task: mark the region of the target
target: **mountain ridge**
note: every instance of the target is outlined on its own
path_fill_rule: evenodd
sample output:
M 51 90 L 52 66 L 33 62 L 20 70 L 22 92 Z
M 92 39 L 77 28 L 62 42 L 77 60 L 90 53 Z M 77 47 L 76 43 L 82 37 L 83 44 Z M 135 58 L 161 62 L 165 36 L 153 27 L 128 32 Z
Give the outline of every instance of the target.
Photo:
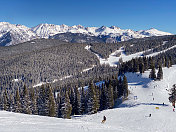
M 154 36 L 173 35 L 173 34 L 166 32 L 160 31 L 156 29 L 152 28 L 148 30 L 132 31 L 134 30 L 128 29 L 122 29 L 116 26 L 112 26 L 108 27 L 107 26 L 95 27 L 85 27 L 81 25 L 77 25 L 69 26 L 64 24 L 60 25 L 49 24 L 45 23 L 46 24 L 40 24 L 31 28 L 29 28 L 23 25 L 17 24 L 11 24 L 8 22 L 0 22 L 0 46 L 6 46 L 13 45 L 28 41 L 39 38 L 43 38 L 47 39 L 52 37 L 52 39 L 56 39 L 52 36 L 59 34 L 67 33 L 71 33 L 84 34 L 91 37 L 91 36 L 96 37 L 99 39 L 101 38 L 105 39 L 105 43 L 115 43 L 121 41 L 126 41 L 130 39 L 137 38 L 141 38 Z M 81 41 L 77 41 L 80 42 L 88 42 L 85 40 Z M 90 42 L 94 43 L 94 40 Z M 65 40 L 68 41 L 70 40 Z

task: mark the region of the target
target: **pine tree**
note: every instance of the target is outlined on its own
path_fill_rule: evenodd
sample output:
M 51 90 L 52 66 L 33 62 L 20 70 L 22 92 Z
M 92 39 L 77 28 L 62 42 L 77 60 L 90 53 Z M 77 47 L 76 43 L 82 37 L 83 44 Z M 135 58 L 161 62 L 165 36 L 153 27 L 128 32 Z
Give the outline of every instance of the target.
M 31 88 L 30 92 L 31 90 L 30 94 L 31 98 L 31 106 L 32 114 L 37 115 L 38 113 L 37 100 L 37 94 L 36 96 L 34 88 Z
M 128 88 L 128 84 L 126 76 L 124 76 L 123 79 L 123 85 L 122 83 L 123 90 L 123 94 L 125 98 L 128 97 L 129 92 Z
M 14 111 L 14 96 L 12 92 L 9 96 L 9 102 L 8 100 L 9 104 L 9 111 Z
M 86 111 L 86 101 L 84 88 L 82 86 L 81 93 L 81 112 L 80 110 L 81 114 L 84 114 Z
M 57 94 L 57 98 L 56 102 L 57 106 L 57 111 L 56 109 L 57 113 L 57 117 L 61 117 L 61 96 L 60 92 L 61 92 L 60 90 Z
M 74 106 L 72 108 L 74 109 L 74 113 L 73 114 L 79 115 L 81 110 L 81 101 L 80 94 L 77 86 L 74 91 L 75 91 L 75 95 Z
M 108 108 L 113 108 L 114 106 L 114 101 L 113 92 L 113 88 L 110 81 L 109 82 L 108 89 L 108 93 L 107 100 Z
M 88 113 L 91 114 L 96 113 L 98 110 L 98 105 L 99 107 L 96 95 L 95 88 L 93 84 L 93 82 L 91 82 L 88 88 L 88 104 L 87 102 L 88 106 Z
M 31 101 L 29 97 L 28 89 L 27 88 L 25 84 L 24 86 L 22 98 L 22 102 L 21 100 L 22 104 L 23 113 L 28 114 L 32 114 L 31 105 Z
M 107 90 L 105 89 L 107 89 L 105 85 L 102 85 L 101 95 L 100 102 L 100 110 L 108 109 L 107 108 Z
M 118 90 L 119 84 L 119 82 L 117 78 L 115 80 L 115 85 L 113 87 L 113 91 L 114 93 L 113 98 L 114 96 L 114 101 L 118 98 L 119 94 Z
M 144 66 L 143 62 L 140 62 L 139 66 L 139 70 L 141 74 L 144 73 Z
M 15 102 L 14 106 L 15 112 L 17 112 L 22 113 L 21 102 L 20 98 L 19 89 L 17 89 L 16 92 L 15 98 Z
M 66 90 L 65 96 L 62 96 L 61 105 L 61 117 L 64 118 L 70 119 L 72 117 L 70 117 L 72 110 L 72 104 L 71 106 L 69 96 L 67 91 Z
M 159 80 L 163 79 L 163 73 L 161 65 L 159 65 L 159 69 L 157 75 L 157 79 Z
M 49 116 L 54 117 L 56 116 L 56 105 L 54 95 L 50 86 L 49 91 Z
M 144 67 L 144 71 L 148 70 L 148 59 L 149 58 L 143 57 Z
M 6 112 L 9 108 L 8 99 L 7 90 L 5 88 L 5 92 L 3 94 L 3 110 L 6 110 Z
M 175 107 L 176 97 L 176 85 L 175 83 L 171 89 L 171 92 L 169 94 L 169 102 L 170 100 L 171 104 L 172 102 Z
M 150 65 L 151 69 L 151 71 L 149 77 L 150 78 L 154 80 L 155 78 L 156 80 L 156 74 L 154 65 L 153 60 Z
M 44 85 L 42 85 L 39 90 L 39 94 L 37 104 L 38 109 L 38 113 L 39 115 L 48 116 L 49 114 L 49 105 L 48 107 L 49 103 L 48 104 L 49 100 L 49 94 L 48 93 L 49 89 L 44 87 Z
M 122 82 L 122 78 L 120 76 L 119 81 L 119 87 L 118 85 L 119 96 L 122 96 L 123 94 Z
M 69 94 L 68 92 L 69 95 L 70 103 L 72 106 L 72 116 L 75 112 L 74 106 L 75 100 L 75 94 L 73 88 L 71 88 L 73 87 L 69 88 Z

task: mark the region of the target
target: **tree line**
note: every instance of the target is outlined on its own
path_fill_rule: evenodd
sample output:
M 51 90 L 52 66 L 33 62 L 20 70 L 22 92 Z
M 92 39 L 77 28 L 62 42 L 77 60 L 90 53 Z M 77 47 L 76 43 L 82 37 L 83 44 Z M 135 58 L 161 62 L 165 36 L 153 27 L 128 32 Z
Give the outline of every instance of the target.
M 7 89 L 0 94 L 0 109 L 3 110 L 21 113 L 38 115 L 55 117 L 64 118 L 70 118 L 71 115 L 89 114 L 93 114 L 99 111 L 113 108 L 115 103 L 116 99 L 122 96 L 127 98 L 129 92 L 128 89 L 128 85 L 126 76 L 120 77 L 113 76 L 105 80 L 99 79 L 99 82 L 91 81 L 88 86 L 84 86 L 82 82 L 82 86 L 76 85 L 67 85 L 63 87 L 59 87 L 55 88 L 51 87 L 51 85 L 47 84 L 40 87 L 34 88 L 27 88 L 25 84 L 24 87 L 19 89 L 19 88 L 14 91 L 8 90 Z

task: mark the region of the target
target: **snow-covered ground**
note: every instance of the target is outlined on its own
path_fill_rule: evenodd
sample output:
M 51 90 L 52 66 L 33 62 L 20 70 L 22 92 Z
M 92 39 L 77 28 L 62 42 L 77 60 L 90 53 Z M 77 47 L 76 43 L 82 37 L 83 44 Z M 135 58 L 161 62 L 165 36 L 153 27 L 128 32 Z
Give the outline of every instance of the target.
M 0 132 L 7 132 L 11 131 L 16 132 L 34 132 L 32 131 L 41 132 L 51 132 L 55 131 L 62 132 L 88 132 L 86 131 L 95 132 L 175 132 L 176 114 L 173 110 L 173 108 L 168 100 L 169 95 L 167 89 L 171 88 L 172 85 L 176 83 L 175 79 L 176 71 L 176 65 L 170 68 L 163 68 L 164 75 L 164 79 L 161 81 L 152 81 L 148 78 L 149 70 L 142 75 L 138 73 L 127 73 L 126 75 L 128 79 L 129 85 L 130 94 L 127 100 L 120 105 L 116 108 L 102 111 L 96 114 L 91 115 L 77 116 L 72 117 L 72 119 L 61 119 L 49 117 L 45 117 L 32 115 L 19 114 L 10 112 L 0 111 Z M 104 116 L 108 117 L 106 121 L 103 125 L 101 121 Z M 134 96 L 138 96 L 136 100 L 134 100 Z M 157 106 L 160 109 L 156 109 Z M 151 117 L 148 115 L 151 114 Z

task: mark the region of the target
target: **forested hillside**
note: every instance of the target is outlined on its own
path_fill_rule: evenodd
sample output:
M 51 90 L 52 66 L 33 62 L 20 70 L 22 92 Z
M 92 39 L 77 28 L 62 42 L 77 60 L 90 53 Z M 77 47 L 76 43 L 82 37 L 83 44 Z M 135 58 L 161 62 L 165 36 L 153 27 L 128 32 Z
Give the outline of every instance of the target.
M 136 39 L 124 42 L 114 44 L 96 43 L 83 44 L 73 43 L 68 43 L 53 39 L 38 39 L 13 46 L 5 47 L 0 47 L 0 80 L 1 94 L 0 92 L 1 109 L 18 112 L 52 116 L 67 118 L 69 118 L 71 114 L 88 113 L 95 113 L 100 110 L 111 108 L 114 106 L 114 102 L 117 98 L 123 96 L 125 99 L 128 95 L 127 79 L 125 82 L 121 77 L 125 78 L 124 74 L 127 72 L 138 72 L 143 73 L 147 70 L 151 70 L 150 78 L 154 80 L 162 80 L 162 67 L 170 67 L 174 64 L 176 64 L 176 48 L 175 46 L 176 42 L 174 34 L 173 36 L 152 37 L 150 38 Z M 117 51 L 119 51 L 112 55 L 120 58 L 123 52 L 119 52 L 122 48 L 124 49 L 123 54 L 127 57 L 135 53 L 141 52 L 140 56 L 137 56 L 131 60 L 123 62 L 122 58 L 118 60 L 116 64 L 112 66 L 108 64 L 100 64 L 100 58 L 108 61 L 109 55 Z M 84 101 L 84 112 L 82 112 L 81 97 Z M 32 107 L 25 110 L 21 107 L 28 106 Z M 155 69 L 159 68 L 160 73 L 155 73 Z M 79 107 L 79 112 L 75 112 L 75 107 Z M 66 101 L 69 106 L 62 106 Z M 101 85 L 97 85 L 95 84 L 102 81 Z M 85 47 L 90 46 L 90 51 Z M 39 104 L 47 104 L 43 106 Z M 65 111 L 69 112 L 66 115 Z M 81 93 L 85 91 L 85 94 Z M 89 103 L 93 101 L 93 104 Z M 68 110 L 64 109 L 68 107 Z

